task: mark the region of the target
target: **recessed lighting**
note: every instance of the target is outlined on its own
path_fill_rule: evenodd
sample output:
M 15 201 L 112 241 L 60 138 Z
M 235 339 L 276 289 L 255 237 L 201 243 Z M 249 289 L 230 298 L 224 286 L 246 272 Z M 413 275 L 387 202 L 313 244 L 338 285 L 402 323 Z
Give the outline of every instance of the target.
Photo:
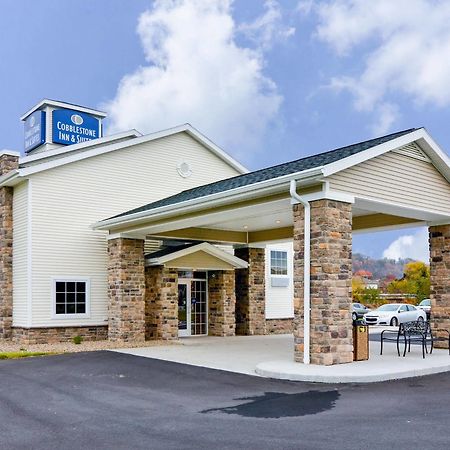
M 248 229 L 248 225 L 244 225 L 243 227 L 244 229 Z
M 279 224 L 281 223 L 281 220 L 276 220 L 276 223 Z

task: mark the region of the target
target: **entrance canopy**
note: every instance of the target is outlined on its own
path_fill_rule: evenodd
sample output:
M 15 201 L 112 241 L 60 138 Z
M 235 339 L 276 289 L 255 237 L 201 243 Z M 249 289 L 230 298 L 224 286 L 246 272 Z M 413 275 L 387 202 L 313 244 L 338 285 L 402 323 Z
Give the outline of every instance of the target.
M 163 265 L 167 267 L 180 269 L 193 270 L 201 269 L 202 270 L 230 270 L 247 268 L 249 263 L 211 244 L 205 242 L 198 244 L 192 244 L 168 247 L 164 249 L 151 254 L 147 255 L 146 260 L 146 266 L 158 266 Z
M 289 240 L 293 238 L 292 204 L 297 202 L 290 191 L 291 181 L 295 182 L 297 193 L 307 202 L 323 199 L 334 200 L 352 204 L 352 228 L 354 232 L 360 232 L 421 225 L 434 225 L 450 222 L 450 160 L 434 141 L 424 128 L 407 130 L 235 177 L 188 190 L 97 223 L 93 228 L 109 231 L 111 235 L 136 238 L 178 239 L 188 241 L 203 241 L 254 246 L 274 241 Z

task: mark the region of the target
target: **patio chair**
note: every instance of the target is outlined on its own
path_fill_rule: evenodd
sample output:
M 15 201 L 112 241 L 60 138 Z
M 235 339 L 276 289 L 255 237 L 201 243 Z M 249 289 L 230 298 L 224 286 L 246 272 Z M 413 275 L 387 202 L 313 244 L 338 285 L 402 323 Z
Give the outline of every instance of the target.
M 397 330 L 383 330 L 381 333 L 381 348 L 380 355 L 382 355 L 383 349 L 383 342 L 386 341 L 396 342 L 398 356 L 400 356 L 400 340 L 404 343 L 403 356 L 406 356 L 406 352 L 411 350 L 411 342 L 420 342 L 422 346 L 422 354 L 424 359 L 426 354 L 428 354 L 428 343 L 430 343 L 430 355 L 432 354 L 434 346 L 434 342 L 438 341 L 442 341 L 443 337 L 434 335 L 431 327 L 429 321 L 411 321 L 411 322 L 400 323 Z M 448 337 L 444 337 L 448 344 L 450 356 L 450 331 L 443 329 L 434 329 L 440 333 L 446 333 Z
M 403 355 L 404 357 L 406 355 L 406 351 L 410 352 L 411 348 L 411 342 L 420 342 L 422 346 L 422 350 L 423 358 L 425 358 L 425 354 L 428 353 L 427 342 L 431 342 L 431 348 L 430 355 L 433 348 L 433 338 L 431 328 L 429 322 L 422 320 L 417 321 L 413 321 L 401 323 L 399 327 L 399 333 L 403 334 L 405 343 Z
M 384 354 L 383 353 L 383 342 L 386 341 L 396 342 L 396 344 L 398 356 L 400 356 L 400 339 L 401 337 L 404 342 L 405 347 L 406 349 L 406 343 L 405 336 L 401 332 L 400 325 L 397 330 L 393 330 L 387 329 L 382 331 L 381 334 L 381 346 L 380 355 Z

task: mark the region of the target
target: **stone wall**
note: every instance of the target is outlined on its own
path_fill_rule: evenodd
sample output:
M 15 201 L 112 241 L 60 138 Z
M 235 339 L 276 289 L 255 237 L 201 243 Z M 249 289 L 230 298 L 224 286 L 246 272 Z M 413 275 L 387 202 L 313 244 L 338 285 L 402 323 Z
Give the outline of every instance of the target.
M 352 225 L 351 204 L 328 200 L 311 201 L 311 317 L 310 340 L 310 358 L 312 364 L 328 365 L 351 362 L 353 358 L 351 307 L 352 300 L 351 293 L 352 263 L 351 259 Z M 293 207 L 294 229 L 294 307 L 295 315 L 294 326 L 295 360 L 299 362 L 303 361 L 304 344 L 303 327 L 303 283 L 304 247 L 304 207 L 297 203 Z
M 439 340 L 434 345 L 439 348 L 448 348 L 448 335 L 441 330 L 450 330 L 450 225 L 442 225 L 440 226 L 433 226 L 429 227 L 430 265 L 430 296 L 432 308 L 431 309 L 431 325 L 435 335 L 443 338 L 447 337 L 447 339 Z
M 11 337 L 11 333 L 13 308 L 13 211 L 13 187 L 1 187 L 0 190 L 0 339 L 7 339 Z M 6 155 L 0 155 L 0 176 L 5 174 L 18 167 L 18 156 Z
M 145 279 L 144 256 L 144 240 L 121 238 L 108 240 L 108 257 L 109 309 L 108 313 L 109 323 L 108 338 L 113 341 L 145 341 Z
M 154 266 L 145 268 L 146 291 L 145 314 L 145 336 L 147 340 L 152 339 L 172 340 L 178 338 L 178 278 L 177 269 L 166 268 L 163 266 Z
M 233 270 L 228 271 L 208 271 L 208 291 L 209 313 L 209 319 L 208 334 L 211 336 L 234 336 L 236 327 L 235 318 L 236 297 L 235 294 L 235 274 Z
M 27 345 L 38 344 L 48 344 L 62 342 L 71 342 L 75 336 L 81 336 L 84 341 L 91 341 L 106 340 L 108 336 L 108 327 L 106 326 L 79 327 L 64 327 L 42 328 L 32 328 L 12 327 L 12 341 L 16 343 Z
M 265 330 L 267 334 L 289 334 L 293 333 L 293 328 L 294 326 L 293 319 L 288 318 L 286 319 L 266 319 Z
M 265 334 L 265 249 L 244 247 L 235 249 L 235 256 L 248 262 L 249 266 L 247 269 L 236 269 L 235 273 L 236 279 L 235 289 L 236 295 L 236 334 L 243 335 L 261 335 Z

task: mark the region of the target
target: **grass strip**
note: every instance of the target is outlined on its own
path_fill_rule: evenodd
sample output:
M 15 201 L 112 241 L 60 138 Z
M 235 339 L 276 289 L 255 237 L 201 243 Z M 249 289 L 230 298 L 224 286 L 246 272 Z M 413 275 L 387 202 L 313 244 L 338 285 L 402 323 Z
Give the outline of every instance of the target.
M 16 352 L 0 352 L 0 360 L 11 359 L 15 359 L 29 357 L 35 357 L 53 355 L 57 353 L 53 352 L 33 352 L 23 351 L 20 351 Z

